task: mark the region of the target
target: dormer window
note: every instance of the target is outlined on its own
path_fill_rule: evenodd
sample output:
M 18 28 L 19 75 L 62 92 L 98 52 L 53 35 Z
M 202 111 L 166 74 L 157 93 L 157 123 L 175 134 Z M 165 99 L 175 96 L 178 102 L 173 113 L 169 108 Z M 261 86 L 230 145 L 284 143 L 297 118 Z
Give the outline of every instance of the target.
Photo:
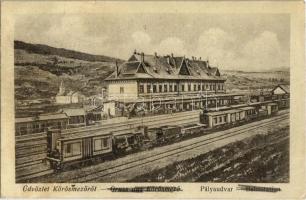
M 157 73 L 158 71 L 156 67 L 153 67 L 154 72 Z
M 198 72 L 196 73 L 200 75 L 200 71 L 199 70 L 195 71 Z
M 171 71 L 169 68 L 166 68 L 166 70 L 170 75 Z

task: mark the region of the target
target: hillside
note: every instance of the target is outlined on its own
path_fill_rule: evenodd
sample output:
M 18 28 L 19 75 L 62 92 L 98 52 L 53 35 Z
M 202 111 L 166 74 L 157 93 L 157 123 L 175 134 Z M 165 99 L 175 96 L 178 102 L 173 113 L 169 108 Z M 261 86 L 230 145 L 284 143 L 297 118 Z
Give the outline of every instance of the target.
M 76 51 L 64 49 L 65 48 L 55 48 L 47 45 L 37 44 L 32 44 L 19 41 L 15 40 L 17 41 L 14 41 L 14 49 L 21 49 L 26 51 L 29 53 L 34 54 L 51 55 L 55 55 L 67 58 L 69 58 L 87 61 L 94 62 L 113 62 L 116 60 L 120 61 L 120 59 L 117 59 L 110 57 L 99 55 L 94 55 Z
M 227 78 L 226 84 L 226 88 L 228 92 L 232 92 L 241 90 L 266 89 L 273 87 L 279 84 L 290 84 L 290 74 L 289 69 L 282 69 L 284 70 L 279 69 L 276 71 L 254 72 L 234 71 L 230 70 L 224 71 L 221 72 L 223 76 Z
M 63 49 L 54 48 L 44 45 L 38 45 L 30 44 L 18 41 L 15 41 L 15 48 L 14 52 L 15 56 L 15 96 L 16 100 L 45 99 L 50 99 L 50 97 L 54 97 L 58 91 L 58 87 L 62 79 L 63 80 L 66 88 L 81 92 L 87 96 L 95 94 L 100 91 L 103 86 L 103 81 L 114 69 L 116 60 L 119 64 L 123 62 L 121 60 L 104 56 L 99 56 Z
M 39 44 L 31 44 L 19 41 L 15 41 L 15 96 L 16 100 L 29 100 L 40 99 L 49 100 L 56 95 L 60 82 L 63 81 L 66 88 L 71 90 L 78 91 L 87 96 L 94 95 L 100 92 L 104 84 L 103 80 L 114 70 L 115 62 L 122 63 L 123 61 L 118 59 L 105 56 L 93 55 L 65 49 L 61 49 Z M 269 88 L 279 84 L 289 84 L 289 79 L 290 75 L 288 69 L 283 70 L 283 68 L 276 71 L 254 72 L 232 71 L 224 71 L 220 68 L 221 74 L 227 78 L 226 84 L 227 92 L 233 92 L 241 90 Z

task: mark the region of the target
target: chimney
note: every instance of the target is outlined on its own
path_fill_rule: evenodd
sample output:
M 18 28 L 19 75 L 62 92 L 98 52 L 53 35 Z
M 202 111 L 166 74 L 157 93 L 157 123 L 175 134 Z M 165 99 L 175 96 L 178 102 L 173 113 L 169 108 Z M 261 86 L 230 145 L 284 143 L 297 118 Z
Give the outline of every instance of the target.
M 174 57 L 172 52 L 171 55 L 172 59 Z
M 141 56 L 141 62 L 145 63 L 144 62 L 144 53 L 142 51 Z
M 157 59 L 157 52 L 154 53 L 154 54 Z
M 119 75 L 119 69 L 118 64 L 116 59 L 115 66 L 116 64 L 116 70 L 115 77 L 117 78 Z
M 167 63 L 170 64 L 170 56 L 167 56 Z
M 200 62 L 201 61 L 201 57 L 199 57 Z
M 195 59 L 193 55 L 192 58 L 193 61 Z
M 134 54 L 137 54 L 136 48 L 134 51 Z

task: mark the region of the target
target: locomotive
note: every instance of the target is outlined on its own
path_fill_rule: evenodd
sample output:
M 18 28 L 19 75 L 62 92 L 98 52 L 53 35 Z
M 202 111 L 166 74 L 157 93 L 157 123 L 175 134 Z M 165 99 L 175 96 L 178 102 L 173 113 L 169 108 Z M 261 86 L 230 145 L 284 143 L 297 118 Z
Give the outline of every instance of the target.
M 97 161 L 104 161 L 134 152 L 151 148 L 175 142 L 194 135 L 206 134 L 212 130 L 222 127 L 236 126 L 242 123 L 246 123 L 255 120 L 268 117 L 277 114 L 279 108 L 281 109 L 289 107 L 289 99 L 283 100 L 275 100 L 223 107 L 217 110 L 203 110 L 200 114 L 198 124 L 192 124 L 165 126 L 150 128 L 146 126 L 141 126 L 121 132 L 107 132 L 99 130 L 89 130 L 83 129 L 76 133 L 70 134 L 62 135 L 60 130 L 51 130 L 47 132 L 48 154 L 47 158 L 54 169 L 60 170 L 65 166 L 69 166 L 78 163 L 91 163 Z

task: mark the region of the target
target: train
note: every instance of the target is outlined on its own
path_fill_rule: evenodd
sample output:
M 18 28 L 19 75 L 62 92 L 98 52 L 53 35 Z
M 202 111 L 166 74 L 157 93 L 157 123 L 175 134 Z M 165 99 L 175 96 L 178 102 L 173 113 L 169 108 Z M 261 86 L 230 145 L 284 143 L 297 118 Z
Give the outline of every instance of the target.
M 50 130 L 47 131 L 48 156 L 47 159 L 55 170 L 61 170 L 67 166 L 75 166 L 77 163 L 81 165 L 98 161 L 105 161 L 131 153 L 156 147 L 172 143 L 191 137 L 198 135 L 202 135 L 210 133 L 216 129 L 233 127 L 256 120 L 258 120 L 276 115 L 280 109 L 284 109 L 289 107 L 289 99 L 280 99 L 267 101 L 222 107 L 215 110 L 202 110 L 199 117 L 199 123 L 195 124 L 188 124 L 165 126 L 150 128 L 144 125 L 129 130 L 129 132 L 102 132 L 98 130 L 87 130 L 82 129 L 80 132 L 66 135 L 62 135 L 60 129 Z

